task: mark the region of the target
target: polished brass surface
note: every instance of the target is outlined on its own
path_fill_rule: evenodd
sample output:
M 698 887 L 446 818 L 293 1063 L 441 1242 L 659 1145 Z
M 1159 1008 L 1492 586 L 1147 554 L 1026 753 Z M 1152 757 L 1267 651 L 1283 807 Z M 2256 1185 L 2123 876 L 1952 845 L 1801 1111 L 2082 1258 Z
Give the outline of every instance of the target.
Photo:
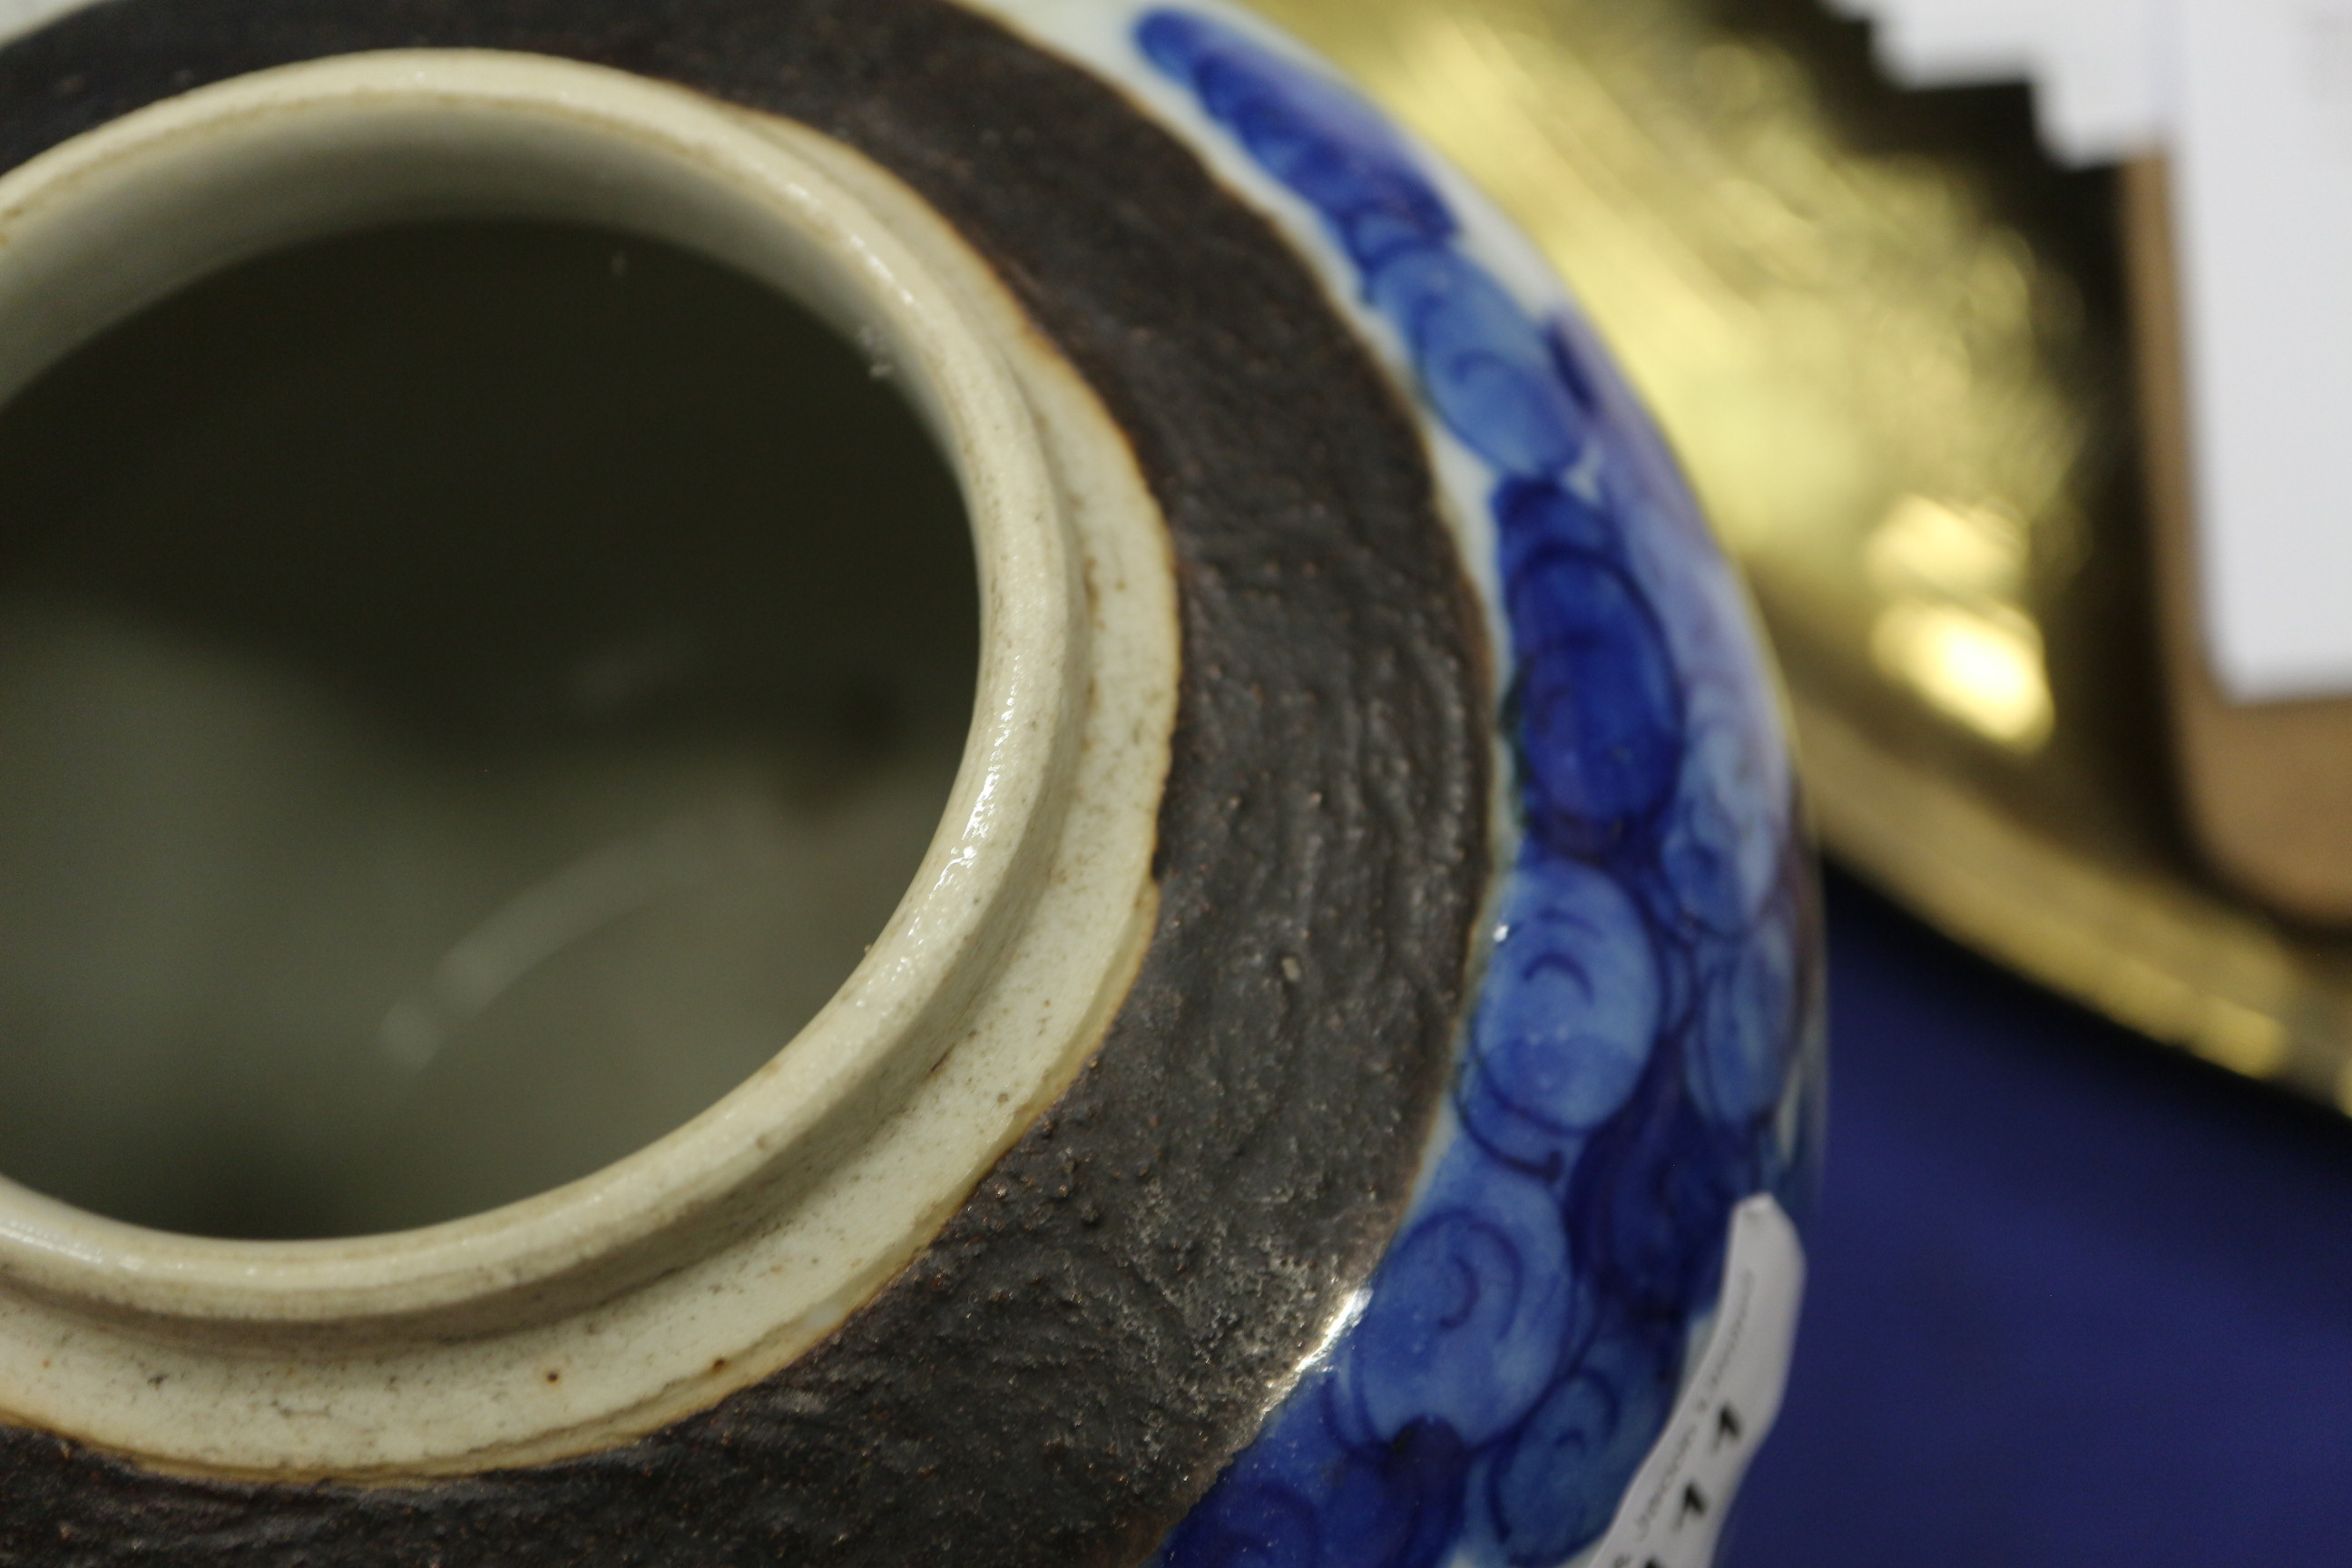
M 2024 89 L 1901 93 L 1875 77 L 1864 28 L 1795 0 L 1260 0 L 1260 9 L 1329 55 L 1488 191 L 1549 252 L 1660 416 L 1727 543 L 1742 561 L 1784 669 L 1812 805 L 1829 851 L 1964 942 L 2106 1015 L 2236 1072 L 2274 1081 L 2352 1110 L 2352 941 L 2284 925 L 2226 890 L 2194 860 L 2179 828 L 2164 742 L 2113 174 L 2059 172 L 2039 153 Z

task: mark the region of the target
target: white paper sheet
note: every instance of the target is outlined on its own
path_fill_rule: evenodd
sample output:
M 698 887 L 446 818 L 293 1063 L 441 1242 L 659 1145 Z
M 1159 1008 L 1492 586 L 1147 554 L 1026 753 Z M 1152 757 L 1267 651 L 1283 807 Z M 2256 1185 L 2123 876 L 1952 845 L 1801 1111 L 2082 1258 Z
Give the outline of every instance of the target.
M 2198 555 L 2208 651 L 2223 691 L 2241 702 L 2352 692 L 2352 0 L 2178 0 L 2172 105 L 2175 242 L 2183 279 Z

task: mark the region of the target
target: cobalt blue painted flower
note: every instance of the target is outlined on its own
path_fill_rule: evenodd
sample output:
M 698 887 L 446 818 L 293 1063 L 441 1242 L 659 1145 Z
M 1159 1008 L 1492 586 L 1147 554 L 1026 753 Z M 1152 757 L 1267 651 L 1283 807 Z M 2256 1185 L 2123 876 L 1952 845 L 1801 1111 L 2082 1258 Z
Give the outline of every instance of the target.
M 1437 178 L 1379 114 L 1329 78 L 1224 20 L 1171 7 L 1142 17 L 1135 43 L 1265 175 L 1311 210 L 1365 304 L 1394 334 L 1427 416 L 1485 466 L 1508 657 L 1502 727 L 1513 763 L 1519 837 L 1433 1165 L 1354 1318 L 1160 1550 L 1166 1568 L 1251 1564 L 1360 1568 L 1560 1563 L 1599 1538 L 1668 1417 L 1696 1330 L 1716 1301 L 1731 1210 L 1759 1191 L 1802 1209 L 1819 1082 L 1819 946 L 1775 706 L 1738 593 L 1664 447 L 1580 321 L 1564 308 L 1545 316 L 1516 298 L 1481 258 Z

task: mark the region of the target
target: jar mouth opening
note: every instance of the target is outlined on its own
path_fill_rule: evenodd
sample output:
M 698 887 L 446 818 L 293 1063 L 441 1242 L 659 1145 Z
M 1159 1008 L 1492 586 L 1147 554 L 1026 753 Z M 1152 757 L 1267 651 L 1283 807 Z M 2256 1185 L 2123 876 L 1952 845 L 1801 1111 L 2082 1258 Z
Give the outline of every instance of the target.
M 450 221 L 567 225 L 655 241 L 761 283 L 826 321 L 904 396 L 960 489 L 979 581 L 979 658 L 971 715 L 943 814 L 907 890 L 846 980 L 782 1047 L 698 1116 L 611 1163 L 544 1192 L 434 1225 L 319 1240 L 238 1241 L 145 1229 L 0 1181 L 0 1273 L 34 1293 L 217 1331 L 400 1321 L 430 1331 L 474 1331 L 561 1312 L 656 1276 L 740 1233 L 783 1194 L 815 1183 L 948 1050 L 961 1007 L 991 963 L 992 933 L 1037 875 L 1034 847 L 1057 813 L 1070 752 L 1079 599 L 1055 490 L 1020 389 L 961 304 L 885 218 L 757 120 L 688 92 L 569 61 L 471 51 L 404 51 L 331 59 L 235 79 L 125 117 L 0 177 L 0 404 L 94 337 L 201 277 L 333 236 Z

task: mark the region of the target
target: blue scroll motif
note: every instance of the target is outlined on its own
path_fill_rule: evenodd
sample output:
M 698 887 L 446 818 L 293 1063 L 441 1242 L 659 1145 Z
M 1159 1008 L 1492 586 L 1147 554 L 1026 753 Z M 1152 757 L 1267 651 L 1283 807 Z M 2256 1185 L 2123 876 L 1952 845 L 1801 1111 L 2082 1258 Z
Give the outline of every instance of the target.
M 1231 25 L 1178 8 L 1142 16 L 1136 44 L 1276 181 L 1307 204 L 1354 271 L 1364 303 L 1402 342 L 1425 407 L 1487 470 L 1512 668 L 1504 707 L 1522 830 L 1433 1169 L 1349 1324 L 1160 1549 L 1162 1568 L 1434 1568 L 1448 1563 L 1552 1568 L 1596 1540 L 1668 1416 L 1694 1333 L 1716 1300 L 1731 1208 L 1764 1190 L 1801 1215 L 1816 1157 L 1821 1037 L 1820 943 L 1776 708 L 1736 586 L 1669 456 L 1580 320 L 1532 316 L 1475 257 L 1453 206 L 1389 124 L 1350 91 Z

